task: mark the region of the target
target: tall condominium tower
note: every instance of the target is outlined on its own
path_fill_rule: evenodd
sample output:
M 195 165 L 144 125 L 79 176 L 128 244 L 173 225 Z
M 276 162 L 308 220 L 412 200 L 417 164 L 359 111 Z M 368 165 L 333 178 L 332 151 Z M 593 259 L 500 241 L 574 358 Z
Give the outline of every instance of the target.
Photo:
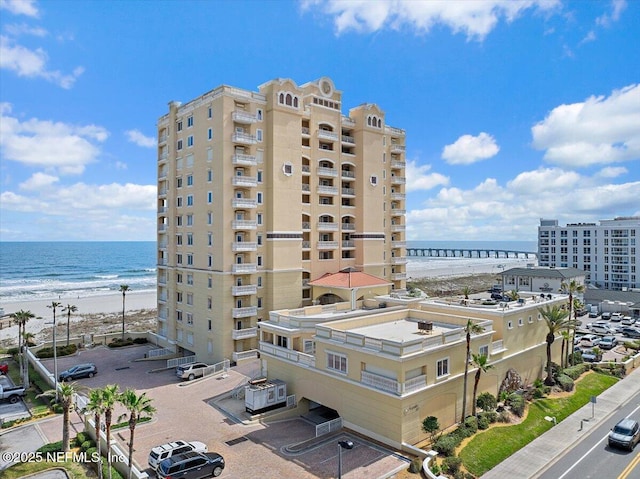
M 290 79 L 275 79 L 260 86 L 257 93 L 223 85 L 185 104 L 170 102 L 168 112 L 158 120 L 158 332 L 160 343 L 209 363 L 229 359 L 233 361 L 256 357 L 258 342 L 257 324 L 273 310 L 303 307 L 314 303 L 309 281 L 350 267 L 388 280 L 398 291 L 406 287 L 405 220 L 405 131 L 386 125 L 384 112 L 375 104 L 364 104 L 351 109 L 346 117 L 342 112 L 342 94 L 327 77 L 298 86 Z
M 550 267 L 570 267 L 582 269 L 586 272 L 586 282 L 602 289 L 619 290 L 640 288 L 638 242 L 640 238 L 640 217 L 620 217 L 610 220 L 602 220 L 599 225 L 595 223 L 577 223 L 559 227 L 558 220 L 541 220 L 538 229 L 538 243 L 539 265 Z

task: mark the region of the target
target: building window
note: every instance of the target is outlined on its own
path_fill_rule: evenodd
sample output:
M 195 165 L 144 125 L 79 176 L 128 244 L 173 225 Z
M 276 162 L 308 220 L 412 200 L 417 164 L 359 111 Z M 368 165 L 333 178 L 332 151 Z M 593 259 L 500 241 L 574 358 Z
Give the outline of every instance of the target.
M 187 245 L 193 245 L 193 235 L 192 233 L 188 233 L 187 236 Z
M 176 206 L 178 207 L 182 207 L 182 197 L 177 197 L 176 200 Z
M 262 287 L 262 277 L 260 276 L 258 276 L 257 281 L 257 285 L 258 287 Z
M 378 181 L 378 179 L 376 175 L 371 175 L 370 180 L 371 185 L 377 185 Z
M 176 295 L 176 302 L 181 303 L 182 303 L 183 299 L 183 296 L 182 292 L 177 292 Z
M 207 223 L 208 225 L 212 225 L 213 221 L 213 214 L 212 212 L 208 212 L 207 215 Z
M 445 358 L 438 361 L 437 362 L 437 377 L 441 377 L 445 376 L 449 374 L 449 358 Z
M 192 147 L 194 143 L 194 140 L 192 135 L 191 135 L 187 137 L 187 147 Z
M 261 129 L 257 129 L 256 132 L 256 139 L 258 142 L 262 142 L 263 140 L 263 133 Z
M 258 213 L 256 216 L 258 225 L 262 225 L 263 223 L 263 217 L 261 213 Z
M 214 194 L 210 191 L 208 192 L 207 193 L 207 203 L 210 204 L 212 203 L 213 195 Z
M 212 255 L 208 255 L 208 267 L 212 267 L 213 265 L 213 259 Z
M 193 226 L 193 215 L 187 215 L 186 218 L 187 219 L 186 224 L 188 226 Z
M 513 323 L 512 321 L 508 321 L 507 327 L 509 328 L 507 329 L 513 329 Z
M 293 173 L 293 166 L 292 164 L 287 162 L 283 166 L 283 173 L 287 176 L 291 176 Z
M 257 237 L 257 245 L 260 246 L 263 244 L 263 236 L 262 234 L 258 234 Z
M 524 322 L 522 318 L 519 318 L 518 320 L 518 324 L 520 327 L 523 326 Z
M 187 296 L 187 304 L 189 305 L 193 305 L 193 295 L 192 293 L 188 293 Z
M 344 374 L 347 374 L 348 369 L 347 358 L 346 356 L 339 354 L 327 352 L 327 368 Z
M 288 347 L 288 338 L 285 336 L 278 335 L 276 336 L 277 340 L 277 344 L 279 347 L 286 348 Z
M 180 265 L 181 263 L 182 265 L 182 254 L 179 254 L 179 252 L 176 256 L 176 263 Z
M 257 173 L 257 181 L 258 183 L 262 183 L 263 179 L 263 172 L 262 170 L 258 170 Z
M 178 226 L 182 226 L 182 216 L 178 215 L 177 217 L 176 215 L 176 225 Z
M 178 283 L 182 283 L 183 281 L 183 277 L 181 273 L 177 273 L 176 276 L 176 282 Z
M 186 313 L 187 324 L 192 325 L 193 325 L 193 314 L 189 312 Z
M 212 182 L 213 174 L 212 170 L 210 169 L 208 169 L 207 172 L 207 182 Z
M 187 198 L 187 206 L 193 206 L 193 195 L 188 195 Z
M 180 234 L 176 235 L 176 245 L 180 246 L 181 244 L 182 246 L 182 236 L 183 235 Z
M 484 345 L 479 347 L 479 356 L 483 356 L 488 357 L 489 355 L 489 347 L 488 345 Z
M 259 297 L 257 299 L 257 306 L 258 308 L 262 308 L 263 307 L 262 304 L 262 299 L 263 298 Z
M 177 149 L 178 151 L 183 149 L 183 139 L 182 141 L 181 139 L 177 141 Z
M 178 310 L 176 312 L 176 320 L 181 322 L 182 320 L 182 311 Z
M 207 309 L 211 310 L 212 308 L 212 299 L 213 298 L 209 297 L 207 299 Z
M 176 180 L 176 186 L 177 188 L 181 188 L 182 186 L 182 177 L 177 177 Z
M 189 128 L 193 126 L 193 116 L 189 116 L 187 119 L 187 127 Z
M 193 265 L 193 255 L 191 254 L 187 254 L 187 265 Z
M 187 274 L 187 284 L 189 285 L 193 285 L 193 274 Z
M 213 244 L 213 235 L 210 231 L 207 235 L 208 241 L 208 246 L 212 246 Z
M 262 266 L 262 256 L 257 256 L 257 266 Z
M 210 318 L 208 321 L 208 330 L 211 331 L 212 329 L 212 321 Z
M 194 178 L 193 180 L 193 175 L 187 175 L 187 186 L 193 186 L 194 182 L 193 184 Z
M 256 117 L 258 121 L 262 121 L 263 119 L 263 113 L 262 109 L 257 109 L 256 112 Z
M 177 130 L 178 132 L 182 131 L 183 127 L 183 123 L 182 121 L 178 121 L 177 124 Z
M 262 204 L 263 202 L 263 196 L 262 192 L 257 192 L 257 204 Z
M 209 128 L 208 131 L 207 136 L 208 134 L 208 140 L 212 140 L 213 136 L 213 132 L 212 128 Z
M 212 287 L 212 282 L 213 284 L 212 277 L 210 276 L 208 276 L 208 280 L 207 284 L 209 289 L 213 288 Z

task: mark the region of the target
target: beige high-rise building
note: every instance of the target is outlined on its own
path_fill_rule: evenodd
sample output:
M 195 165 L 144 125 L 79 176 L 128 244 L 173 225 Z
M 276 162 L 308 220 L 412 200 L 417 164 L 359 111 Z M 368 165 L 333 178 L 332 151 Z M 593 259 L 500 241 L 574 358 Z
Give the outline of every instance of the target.
M 313 297 L 309 282 L 350 267 L 386 280 L 398 291 L 406 288 L 405 227 L 405 131 L 386 125 L 384 112 L 375 104 L 362 104 L 342 114 L 342 92 L 336 89 L 331 79 L 325 77 L 299 86 L 289 79 L 275 79 L 260 86 L 257 93 L 223 85 L 185 104 L 173 102 L 158 122 L 158 332 L 160 343 L 185 354 L 194 353 L 199 361 L 212 363 L 227 359 L 238 361 L 258 356 L 258 322 L 268 319 L 269 311 L 307 306 L 326 299 Z

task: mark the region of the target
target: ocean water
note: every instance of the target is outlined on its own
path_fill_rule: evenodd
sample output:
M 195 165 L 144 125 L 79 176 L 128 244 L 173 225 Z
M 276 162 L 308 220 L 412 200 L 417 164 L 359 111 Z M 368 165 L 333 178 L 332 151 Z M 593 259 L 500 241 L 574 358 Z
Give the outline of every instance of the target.
M 0 242 L 0 301 L 18 301 L 60 299 L 100 295 L 119 290 L 121 284 L 126 284 L 134 291 L 156 291 L 156 269 L 157 255 L 156 242 Z

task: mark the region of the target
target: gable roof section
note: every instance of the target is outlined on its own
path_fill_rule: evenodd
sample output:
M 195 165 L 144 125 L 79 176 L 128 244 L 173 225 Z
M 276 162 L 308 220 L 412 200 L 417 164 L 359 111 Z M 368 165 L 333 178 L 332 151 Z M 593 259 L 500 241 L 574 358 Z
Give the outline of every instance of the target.
M 314 286 L 332 287 L 334 288 L 347 289 L 371 286 L 376 286 L 393 285 L 390 282 L 372 275 L 358 271 L 353 268 L 347 268 L 336 273 L 327 273 L 315 280 L 309 282 L 309 285 Z

